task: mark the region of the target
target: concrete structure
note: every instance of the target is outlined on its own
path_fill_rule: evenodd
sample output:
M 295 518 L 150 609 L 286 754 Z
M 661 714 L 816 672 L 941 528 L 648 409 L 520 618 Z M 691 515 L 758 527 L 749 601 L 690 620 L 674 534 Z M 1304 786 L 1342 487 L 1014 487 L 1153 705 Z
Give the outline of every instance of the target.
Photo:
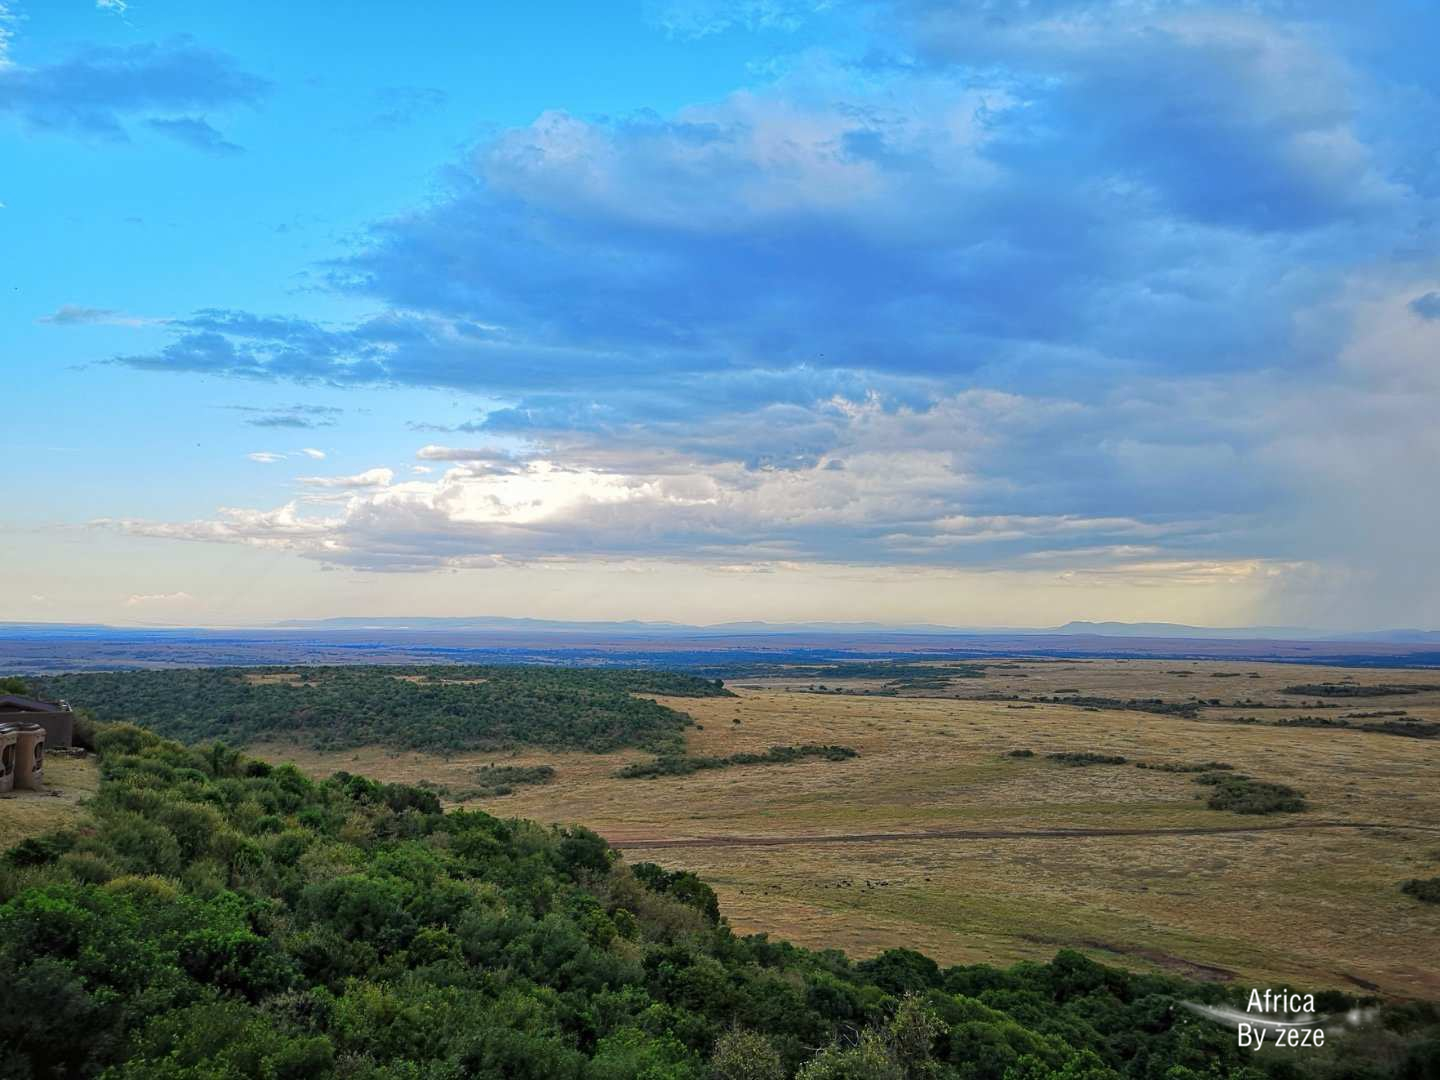
M 17 753 L 14 788 L 18 790 L 44 790 L 43 770 L 45 753 L 46 730 L 38 724 L 17 725 Z
M 13 790 L 18 753 L 18 729 L 13 725 L 0 725 L 0 794 Z
M 46 730 L 48 745 L 53 748 L 69 748 L 73 743 L 74 716 L 70 706 L 64 702 L 51 702 L 19 695 L 6 694 L 0 696 L 0 723 L 36 723 Z

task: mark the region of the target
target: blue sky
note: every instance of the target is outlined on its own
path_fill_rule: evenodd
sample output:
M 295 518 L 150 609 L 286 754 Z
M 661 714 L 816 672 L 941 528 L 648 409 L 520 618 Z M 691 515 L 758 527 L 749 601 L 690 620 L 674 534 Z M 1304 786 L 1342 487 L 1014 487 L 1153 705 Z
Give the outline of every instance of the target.
M 1007 626 L 1092 618 L 1358 627 L 1438 624 L 1440 332 L 1440 7 L 1415 0 L 1354 5 L 1318 0 L 657 1 L 633 4 L 350 6 L 342 18 L 313 5 L 0 0 L 0 346 L 8 387 L 2 619 L 233 623 L 336 614 L 501 614 L 569 617 L 862 619 Z

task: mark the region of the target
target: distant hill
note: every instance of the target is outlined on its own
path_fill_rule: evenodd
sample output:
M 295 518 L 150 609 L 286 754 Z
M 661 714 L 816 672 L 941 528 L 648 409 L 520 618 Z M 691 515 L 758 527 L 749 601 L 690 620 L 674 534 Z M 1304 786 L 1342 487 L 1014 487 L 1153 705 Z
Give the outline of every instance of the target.
M 356 618 L 350 617 L 313 620 L 286 620 L 272 624 L 274 628 L 299 630 L 443 632 L 447 631 L 603 634 L 643 636 L 705 636 L 813 634 L 915 634 L 995 637 L 1014 636 L 1088 635 L 1105 637 L 1291 641 L 1360 641 L 1440 644 L 1440 632 L 1415 629 L 1389 629 L 1369 631 L 1338 631 L 1290 626 L 1207 627 L 1165 622 L 1072 621 L 1055 628 L 1015 627 L 968 627 L 928 623 L 896 624 L 871 621 L 845 622 L 838 621 L 779 623 L 754 620 L 699 625 L 662 621 L 590 621 L 479 616 L 473 617 Z
M 1139 623 L 1072 621 L 1052 630 L 1021 631 L 1025 633 L 1069 635 L 1090 635 L 1111 637 L 1192 638 L 1219 640 L 1328 641 L 1339 642 L 1440 643 L 1440 632 L 1411 629 L 1342 632 L 1324 631 L 1301 627 L 1267 626 L 1217 628 L 1170 623 Z

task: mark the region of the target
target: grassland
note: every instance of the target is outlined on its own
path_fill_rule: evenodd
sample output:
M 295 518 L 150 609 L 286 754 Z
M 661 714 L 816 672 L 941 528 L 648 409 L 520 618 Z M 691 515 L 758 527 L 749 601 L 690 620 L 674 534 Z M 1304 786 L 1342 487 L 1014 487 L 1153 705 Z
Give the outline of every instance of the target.
M 80 819 L 82 802 L 96 791 L 98 784 L 98 769 L 93 758 L 71 756 L 51 753 L 45 760 L 46 791 L 18 791 L 0 795 L 0 851 L 28 837 L 64 827 Z
M 794 743 L 842 743 L 859 751 L 858 759 L 712 771 L 640 782 L 615 778 L 618 766 L 647 759 L 641 751 L 432 755 L 367 748 L 330 754 L 275 744 L 258 751 L 322 773 L 342 769 L 391 779 L 426 780 L 460 789 L 478 764 L 553 765 L 555 782 L 472 804 L 504 815 L 588 824 L 636 859 L 697 871 L 716 888 L 732 925 L 816 946 L 835 945 L 862 956 L 892 945 L 913 945 L 945 963 L 1049 958 L 1061 946 L 1079 947 L 1104 960 L 1210 978 L 1262 979 L 1435 998 L 1440 992 L 1440 910 L 1400 893 L 1400 882 L 1440 873 L 1440 742 L 1357 731 L 1232 723 L 1253 707 L 1206 707 L 1193 717 L 974 698 L 991 692 L 1045 698 L 1070 689 L 1089 696 L 1258 701 L 1265 721 L 1314 710 L 1280 691 L 1298 681 L 1293 665 L 1164 661 L 1008 662 L 944 686 L 879 697 L 883 681 L 829 679 L 823 693 L 783 676 L 738 680 L 736 698 L 659 699 L 698 721 L 687 734 L 687 754 L 725 756 Z M 1192 775 L 1125 766 L 1066 767 L 1043 756 L 1066 750 L 1122 755 L 1130 762 L 1229 762 L 1259 780 L 1290 785 L 1306 794 L 1307 812 L 1258 818 L 1210 810 Z M 1402 706 L 1415 718 L 1440 721 L 1440 673 L 1403 672 L 1403 682 L 1436 687 L 1401 699 L 1347 698 L 1336 714 Z M 1307 667 L 1306 682 L 1395 683 L 1398 673 Z M 1004 756 L 1016 748 L 1034 749 L 1034 759 Z

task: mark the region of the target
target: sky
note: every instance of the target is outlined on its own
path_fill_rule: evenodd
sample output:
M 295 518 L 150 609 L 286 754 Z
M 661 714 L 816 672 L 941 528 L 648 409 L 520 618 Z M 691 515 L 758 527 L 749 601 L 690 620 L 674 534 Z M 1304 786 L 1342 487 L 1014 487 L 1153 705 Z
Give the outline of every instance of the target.
M 330 616 L 496 615 L 608 619 L 932 622 L 960 626 L 1044 626 L 1082 619 L 1361 629 L 1440 626 L 1440 3 L 1425 0 L 726 0 L 505 4 L 210 5 L 168 0 L 0 0 L 0 462 L 0 620 L 227 625 Z

